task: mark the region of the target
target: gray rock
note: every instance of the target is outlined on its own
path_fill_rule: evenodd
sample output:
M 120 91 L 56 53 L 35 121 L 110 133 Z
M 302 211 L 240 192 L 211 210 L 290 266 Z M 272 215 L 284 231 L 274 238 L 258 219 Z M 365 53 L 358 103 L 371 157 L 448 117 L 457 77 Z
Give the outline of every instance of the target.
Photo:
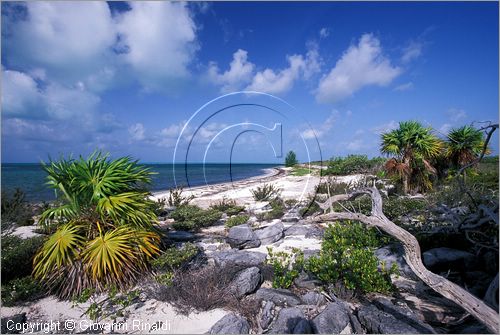
M 380 310 L 373 305 L 362 305 L 358 311 L 358 318 L 361 324 L 367 329 L 368 333 L 377 333 L 384 334 L 382 333 L 399 334 L 409 334 L 420 333 L 421 331 L 398 319 L 394 316 L 386 312 Z
M 230 313 L 215 323 L 209 330 L 209 334 L 248 334 L 250 330 L 250 327 L 248 322 L 245 318 L 234 313 Z
M 416 315 L 410 307 L 405 303 L 400 301 L 395 303 L 386 298 L 382 297 L 377 297 L 372 303 L 379 309 L 391 315 L 400 321 L 405 323 L 416 329 L 420 333 L 435 333 L 434 329 L 426 323 L 421 321 Z
M 312 290 L 316 288 L 317 286 L 321 286 L 323 284 L 318 280 L 310 278 L 308 274 L 304 272 L 301 272 L 298 277 L 294 279 L 294 283 L 297 287 Z
M 250 267 L 257 266 L 264 263 L 266 259 L 266 254 L 258 252 L 243 251 L 237 250 L 229 250 L 225 251 L 214 252 L 210 254 L 216 264 L 217 265 L 222 266 L 231 265 L 245 267 Z
M 317 292 L 311 291 L 310 291 L 305 294 L 301 296 L 301 300 L 302 300 L 304 304 L 311 305 L 319 306 L 324 304 L 327 302 L 326 301 L 325 297 L 321 294 Z
M 295 306 L 301 304 L 300 298 L 287 289 L 278 289 L 264 288 L 260 288 L 256 293 L 256 297 L 262 300 L 271 301 L 276 304 L 282 306 Z
M 278 223 L 267 227 L 263 229 L 257 230 L 256 229 L 255 233 L 257 237 L 260 241 L 261 245 L 265 245 L 273 243 L 280 240 L 283 236 L 284 227 L 282 223 L 280 222 Z
M 254 248 L 260 246 L 261 242 L 250 226 L 247 224 L 243 224 L 231 228 L 228 234 L 227 241 L 231 246 L 233 248 L 243 249 L 248 248 Z
M 309 320 L 305 319 L 301 319 L 296 325 L 294 328 L 292 333 L 295 334 L 311 334 L 312 332 L 311 324 Z
M 23 324 L 26 323 L 26 313 L 22 313 L 20 314 L 16 314 L 12 316 L 1 318 L 1 334 L 17 334 L 21 333 Z
M 262 329 L 267 329 L 274 317 L 274 313 L 275 304 L 271 301 L 266 301 L 262 309 L 260 321 L 260 325 Z
M 416 279 L 416 276 L 406 262 L 403 256 L 404 254 L 404 250 L 400 244 L 390 244 L 392 245 L 385 246 L 375 250 L 374 254 L 378 258 L 380 262 L 384 262 L 386 270 L 389 270 L 394 263 L 396 264 L 401 275 L 412 279 Z M 381 268 L 381 265 L 378 267 Z
M 423 253 L 423 261 L 426 267 L 430 269 L 437 269 L 443 267 L 456 267 L 464 269 L 472 270 L 477 262 L 474 255 L 468 252 L 460 250 L 449 248 L 443 247 L 431 249 Z
M 235 277 L 230 285 L 231 289 L 234 290 L 235 294 L 239 297 L 249 294 L 256 290 L 261 281 L 262 278 L 259 267 L 252 267 L 243 270 L 238 273 Z
M 181 242 L 191 241 L 195 239 L 196 239 L 196 235 L 190 232 L 186 231 L 169 231 L 167 235 L 169 239 L 170 239 L 174 241 Z
M 312 224 L 307 224 L 299 223 L 293 225 L 289 227 L 285 230 L 285 236 L 304 236 L 307 238 L 322 238 L 324 233 L 324 229 Z
M 339 333 L 345 329 L 349 324 L 350 321 L 349 316 L 349 312 L 345 304 L 341 301 L 336 301 L 328 304 L 326 308 L 311 321 L 312 326 L 314 333 L 320 334 L 324 334 Z
M 277 318 L 273 323 L 269 332 L 271 334 L 285 334 L 310 333 L 311 329 L 310 328 L 309 322 L 305 317 L 304 313 L 299 308 L 293 307 L 291 308 L 285 308 L 281 309 Z

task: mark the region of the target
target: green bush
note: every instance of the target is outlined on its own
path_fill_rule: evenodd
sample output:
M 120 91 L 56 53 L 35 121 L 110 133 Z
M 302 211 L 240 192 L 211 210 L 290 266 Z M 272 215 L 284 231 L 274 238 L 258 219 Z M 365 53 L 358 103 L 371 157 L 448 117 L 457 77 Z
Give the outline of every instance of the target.
M 182 247 L 178 248 L 174 247 L 169 248 L 166 250 L 158 257 L 151 262 L 152 266 L 157 270 L 162 271 L 172 271 L 177 269 L 194 258 L 198 254 L 199 250 L 197 246 L 191 243 L 185 243 Z
M 272 284 L 273 288 L 289 288 L 293 283 L 294 279 L 298 277 L 304 265 L 304 256 L 302 251 L 296 248 L 292 248 L 292 253 L 289 253 L 282 251 L 274 253 L 271 247 L 267 247 L 269 257 L 266 259 L 266 263 L 272 267 L 273 271 L 273 282 Z
M 185 206 L 189 205 L 189 202 L 194 199 L 194 198 L 193 194 L 187 197 L 182 195 L 183 191 L 183 187 L 178 187 L 174 188 L 171 188 L 169 192 L 168 205 L 177 207 L 181 206 Z
M 188 205 L 184 205 L 179 207 L 170 214 L 170 218 L 173 218 L 175 221 L 173 225 L 172 225 L 174 229 L 179 230 L 196 230 L 201 228 L 210 226 L 216 223 L 222 217 L 222 213 L 215 209 L 210 209 L 204 210 L 197 206 Z
M 378 270 L 378 260 L 371 249 L 378 247 L 380 242 L 374 230 L 359 223 L 347 221 L 343 223 L 336 223 L 330 226 L 326 229 L 320 255 L 312 257 L 307 261 L 305 266 L 307 270 L 312 273 L 319 279 L 327 283 L 335 283 L 340 280 L 345 287 L 351 290 L 358 290 L 362 292 L 385 292 L 391 289 L 391 285 L 387 278 L 388 272 L 383 273 Z
M 1 268 L 2 282 L 7 282 L 14 279 L 27 276 L 31 274 L 33 267 L 33 259 L 37 251 L 43 244 L 45 240 L 45 237 L 35 237 L 26 239 L 22 239 L 16 236 L 10 235 L 2 236 L 1 241 Z
M 270 201 L 271 210 L 263 213 L 260 213 L 257 217 L 260 221 L 277 219 L 281 218 L 284 214 L 285 208 L 285 204 L 284 202 L 281 198 L 277 197 Z
M 381 170 L 386 160 L 386 159 L 379 157 L 374 158 L 370 159 L 365 155 L 349 155 L 346 157 L 333 157 L 328 163 L 327 169 L 323 171 L 323 175 L 345 175 L 359 173 L 376 173 Z
M 298 159 L 297 161 L 295 152 L 291 151 L 289 151 L 286 156 L 285 159 L 285 166 L 288 167 L 292 167 L 298 163 Z
M 245 209 L 245 207 L 243 206 L 239 206 L 237 205 L 235 200 L 229 199 L 223 197 L 220 201 L 216 203 L 211 205 L 210 208 L 214 209 L 227 214 L 229 216 L 236 215 Z
M 15 279 L 3 285 L 1 294 L 2 302 L 3 306 L 12 306 L 18 303 L 22 302 L 33 301 L 43 297 L 44 293 L 45 292 L 40 283 L 35 280 L 30 276 L 26 276 L 24 277 Z M 2 277 L 2 281 L 4 280 Z
M 269 201 L 279 196 L 281 192 L 282 191 L 272 184 L 265 184 L 261 186 L 258 186 L 255 190 L 251 190 L 251 192 L 255 201 Z
M 20 226 L 32 225 L 34 221 L 32 217 L 34 214 L 32 209 L 29 204 L 25 199 L 25 194 L 21 189 L 16 189 L 13 193 L 9 193 L 2 190 L 1 197 L 1 226 L 2 230 L 8 229 L 12 224 L 16 224 Z
M 383 212 L 392 222 L 399 223 L 402 216 L 410 214 L 417 214 L 422 211 L 426 209 L 428 205 L 426 201 L 422 199 L 412 199 L 404 197 L 389 197 L 383 201 Z
M 229 228 L 246 223 L 248 221 L 249 217 L 248 215 L 238 215 L 240 216 L 235 216 L 231 217 L 226 221 L 225 225 Z

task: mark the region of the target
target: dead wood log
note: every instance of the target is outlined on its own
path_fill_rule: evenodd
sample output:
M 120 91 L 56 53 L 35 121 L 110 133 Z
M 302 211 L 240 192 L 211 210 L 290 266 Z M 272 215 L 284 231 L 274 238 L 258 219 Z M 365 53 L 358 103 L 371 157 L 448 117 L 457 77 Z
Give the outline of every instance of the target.
M 361 213 L 343 212 L 333 212 L 313 217 L 308 220 L 314 222 L 322 222 L 336 220 L 352 220 L 359 221 L 370 226 L 378 227 L 385 232 L 399 240 L 403 245 L 405 253 L 405 260 L 416 275 L 433 290 L 461 306 L 482 323 L 492 332 L 498 334 L 499 330 L 499 314 L 481 300 L 477 298 L 466 290 L 443 277 L 436 274 L 430 271 L 423 265 L 419 243 L 414 236 L 388 219 L 384 214 L 382 208 L 382 198 L 376 187 L 373 187 L 362 190 L 358 190 L 352 194 L 346 194 L 336 195 L 332 197 L 324 203 L 317 202 L 322 209 L 329 208 L 334 202 L 352 200 L 364 194 L 369 195 L 372 201 L 372 208 L 370 217 Z

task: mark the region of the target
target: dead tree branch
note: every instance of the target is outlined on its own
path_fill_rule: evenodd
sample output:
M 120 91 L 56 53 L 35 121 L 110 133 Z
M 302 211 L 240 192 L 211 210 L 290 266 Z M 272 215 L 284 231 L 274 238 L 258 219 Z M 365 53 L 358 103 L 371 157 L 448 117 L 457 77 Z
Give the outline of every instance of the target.
M 359 190 L 352 194 L 335 195 L 329 199 L 324 203 L 317 203 L 322 208 L 328 208 L 335 202 L 340 201 L 351 200 L 363 194 L 370 195 L 372 202 L 372 206 L 371 215 L 369 216 L 358 213 L 334 212 L 317 216 L 309 219 L 314 222 L 323 222 L 335 220 L 352 220 L 359 221 L 370 226 L 378 227 L 385 232 L 399 240 L 403 245 L 405 253 L 405 260 L 416 275 L 425 283 L 435 291 L 459 305 L 485 325 L 488 329 L 494 333 L 499 333 L 499 315 L 491 308 L 482 301 L 461 287 L 443 277 L 436 274 L 430 271 L 423 265 L 419 243 L 414 236 L 391 221 L 384 214 L 382 208 L 382 198 L 376 187 L 371 187 L 363 190 Z

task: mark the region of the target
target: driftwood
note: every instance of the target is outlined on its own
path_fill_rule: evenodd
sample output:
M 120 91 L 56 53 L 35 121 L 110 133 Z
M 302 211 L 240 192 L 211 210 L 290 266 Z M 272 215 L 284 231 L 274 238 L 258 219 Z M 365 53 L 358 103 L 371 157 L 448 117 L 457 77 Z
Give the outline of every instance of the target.
M 456 303 L 463 308 L 481 322 L 492 332 L 498 334 L 499 330 L 499 314 L 481 300 L 477 298 L 466 290 L 443 277 L 436 274 L 430 271 L 423 265 L 419 243 L 414 236 L 388 219 L 384 214 L 382 208 L 382 198 L 376 187 L 371 187 L 348 194 L 335 195 L 323 203 L 317 202 L 320 207 L 324 209 L 330 208 L 334 202 L 350 200 L 365 194 L 370 196 L 372 201 L 372 208 L 370 217 L 361 213 L 343 212 L 333 212 L 313 217 L 310 220 L 314 222 L 322 222 L 334 220 L 355 220 L 371 226 L 377 227 L 400 241 L 403 245 L 405 252 L 405 259 L 412 270 L 422 281 L 435 291 Z

